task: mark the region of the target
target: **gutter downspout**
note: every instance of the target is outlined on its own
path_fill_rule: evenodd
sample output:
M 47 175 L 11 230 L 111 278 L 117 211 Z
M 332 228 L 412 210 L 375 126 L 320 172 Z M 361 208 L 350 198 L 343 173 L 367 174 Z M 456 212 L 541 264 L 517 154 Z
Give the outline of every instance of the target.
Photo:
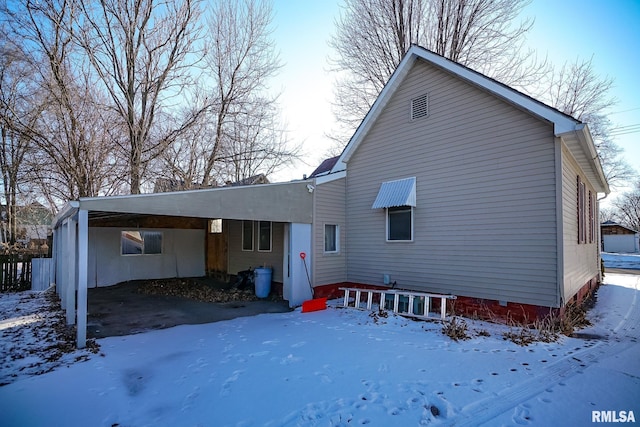
M 563 144 L 562 138 L 556 136 L 555 141 L 555 180 L 556 226 L 556 270 L 557 283 L 556 298 L 556 303 L 557 307 L 562 307 L 564 303 L 564 220 L 563 197 L 563 162 L 564 162 L 562 150 Z

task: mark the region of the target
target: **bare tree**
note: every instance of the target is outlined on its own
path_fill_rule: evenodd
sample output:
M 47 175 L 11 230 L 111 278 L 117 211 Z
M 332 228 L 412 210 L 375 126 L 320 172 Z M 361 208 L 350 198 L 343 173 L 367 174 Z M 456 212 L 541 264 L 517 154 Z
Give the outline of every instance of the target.
M 21 94 L 25 102 L 23 110 L 29 114 L 14 114 L 13 129 L 22 139 L 28 140 L 30 148 L 24 158 L 30 183 L 38 185 L 41 196 L 54 208 L 62 202 L 86 196 L 93 196 L 105 193 L 105 184 L 117 180 L 120 175 L 111 171 L 114 162 L 110 160 L 110 140 L 106 131 L 108 120 L 100 114 L 93 82 L 89 73 L 84 70 L 74 42 L 75 20 L 78 9 L 71 0 L 50 0 L 39 2 L 21 0 L 5 6 L 2 11 L 8 19 L 12 45 L 30 67 L 29 84 L 32 88 L 30 92 Z
M 634 230 L 640 230 L 640 181 L 636 181 L 634 190 L 625 193 L 612 203 L 616 210 L 616 216 L 620 223 Z
M 343 12 L 336 23 L 336 33 L 329 43 L 337 53 L 337 58 L 332 60 L 333 68 L 340 73 L 336 85 L 335 115 L 345 131 L 351 131 L 362 119 L 411 45 L 418 44 L 448 58 L 482 72 L 507 84 L 523 87 L 540 76 L 545 67 L 545 63 L 537 63 L 533 51 L 524 48 L 524 36 L 533 25 L 531 19 L 515 24 L 517 16 L 530 1 L 526 0 L 347 0 Z
M 0 44 L 0 168 L 3 187 L 4 209 L 4 214 L 1 220 L 2 226 L 0 242 L 10 244 L 14 244 L 17 233 L 17 198 L 21 185 L 25 183 L 24 170 L 24 158 L 29 148 L 29 140 L 18 131 L 17 123 L 26 120 L 24 116 L 29 114 L 27 98 L 34 92 L 29 77 L 32 71 L 22 57 L 21 53 L 3 39 Z
M 596 146 L 605 174 L 610 186 L 615 187 L 627 182 L 635 176 L 634 171 L 623 157 L 622 150 L 611 137 L 611 125 L 605 111 L 616 104 L 616 100 L 609 95 L 614 82 L 611 78 L 598 76 L 593 67 L 592 60 L 583 60 L 577 59 L 571 63 L 566 63 L 560 68 L 549 73 L 550 79 L 546 85 L 548 90 L 540 96 L 547 100 L 549 104 L 566 114 L 588 124 Z
M 609 221 L 611 221 L 615 222 L 617 219 L 617 214 L 615 209 L 613 208 L 600 208 L 599 211 L 599 221 L 602 223 Z
M 83 27 L 77 38 L 87 54 L 88 58 L 110 98 L 110 106 L 118 118 L 120 129 L 127 137 L 116 140 L 127 155 L 131 194 L 139 193 L 142 181 L 149 166 L 166 148 L 199 119 L 209 109 L 206 101 L 180 122 L 172 121 L 175 125 L 171 129 L 158 125 L 157 118 L 169 107 L 181 101 L 191 75 L 192 66 L 200 60 L 198 53 L 200 6 L 200 0 L 155 1 L 151 0 L 102 0 L 98 2 L 81 2 Z
M 295 156 L 295 150 L 288 149 L 284 132 L 278 123 L 277 97 L 268 93 L 268 82 L 281 66 L 271 38 L 272 5 L 268 2 L 260 0 L 246 0 L 239 2 L 229 2 L 221 0 L 215 3 L 207 20 L 207 43 L 205 61 L 205 83 L 200 92 L 209 94 L 212 104 L 211 113 L 181 145 L 173 148 L 175 162 L 168 158 L 169 168 L 185 180 L 192 182 L 197 176 L 201 186 L 213 185 L 217 182 L 240 179 L 259 170 L 264 173 L 268 173 Z
M 221 166 L 218 170 L 218 175 L 226 181 L 237 182 L 260 173 L 268 175 L 297 158 L 301 147 L 291 147 L 287 138 L 284 128 L 277 119 L 277 113 L 274 106 L 267 102 L 263 103 L 257 102 L 254 109 L 237 116 L 230 130 L 228 140 L 220 152 Z
M 164 150 L 156 168 L 159 179 L 174 183 L 173 188 L 186 189 L 202 188 L 204 170 L 208 156 L 214 145 L 215 124 L 208 120 L 209 114 L 204 117 L 176 138 L 175 142 Z M 217 186 L 217 182 L 211 180 L 203 186 Z M 163 192 L 169 190 L 163 188 Z

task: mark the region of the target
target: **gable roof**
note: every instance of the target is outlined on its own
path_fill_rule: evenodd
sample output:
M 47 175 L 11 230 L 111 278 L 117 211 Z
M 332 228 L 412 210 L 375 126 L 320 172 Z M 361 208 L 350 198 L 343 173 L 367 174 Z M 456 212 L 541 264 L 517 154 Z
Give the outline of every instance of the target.
M 566 114 L 512 88 L 482 74 L 419 46 L 413 45 L 407 52 L 363 120 L 354 133 L 331 172 L 346 170 L 346 165 L 394 94 L 406 77 L 416 61 L 422 60 L 452 75 L 480 88 L 501 99 L 541 119 L 553 124 L 554 133 L 556 137 L 562 138 L 578 163 L 598 192 L 609 193 L 609 187 L 600 163 L 595 146 L 587 125 Z
M 601 227 L 603 228 L 607 228 L 611 227 L 611 228 L 615 227 L 619 227 L 627 230 L 632 232 L 633 233 L 638 233 L 638 231 L 624 225 L 617 223 L 613 221 L 609 220 L 602 223 L 601 222 Z
M 308 178 L 313 178 L 321 175 L 328 174 L 332 169 L 340 157 L 341 156 L 336 156 L 324 160 L 311 174 Z

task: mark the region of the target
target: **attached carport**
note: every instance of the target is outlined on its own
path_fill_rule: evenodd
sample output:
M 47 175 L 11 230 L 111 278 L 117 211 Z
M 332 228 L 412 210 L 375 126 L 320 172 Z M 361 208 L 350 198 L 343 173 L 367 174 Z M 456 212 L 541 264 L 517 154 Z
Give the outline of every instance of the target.
M 166 277 L 188 276 L 200 269 L 204 275 L 205 259 L 195 260 L 189 253 L 198 254 L 201 241 L 197 236 L 208 232 L 205 225 L 211 219 L 258 221 L 277 223 L 282 226 L 282 244 L 277 246 L 281 251 L 283 296 L 293 308 L 311 296 L 306 272 L 301 264 L 292 262 L 293 256 L 305 251 L 310 266 L 312 253 L 313 188 L 305 180 L 296 182 L 137 195 L 85 198 L 67 203 L 54 220 L 54 246 L 53 251 L 56 288 L 66 312 L 67 324 L 77 324 L 77 347 L 84 347 L 86 342 L 87 302 L 87 290 L 89 283 L 96 286 L 102 283 L 104 272 L 124 269 L 126 274 L 120 277 L 139 278 L 146 270 L 157 272 L 160 268 Z M 188 233 L 171 231 L 173 252 L 145 258 L 127 258 L 122 253 L 120 259 L 90 259 L 100 245 L 113 249 L 114 243 L 101 236 L 101 227 L 131 228 L 137 224 L 139 230 L 192 230 Z

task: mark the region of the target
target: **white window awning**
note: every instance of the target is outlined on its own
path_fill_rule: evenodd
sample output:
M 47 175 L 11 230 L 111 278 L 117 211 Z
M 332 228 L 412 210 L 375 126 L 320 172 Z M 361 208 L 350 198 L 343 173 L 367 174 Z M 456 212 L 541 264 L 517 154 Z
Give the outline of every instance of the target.
M 381 184 L 378 194 L 372 206 L 372 209 L 406 206 L 416 207 L 416 178 L 414 177 L 409 178 L 385 182 Z

